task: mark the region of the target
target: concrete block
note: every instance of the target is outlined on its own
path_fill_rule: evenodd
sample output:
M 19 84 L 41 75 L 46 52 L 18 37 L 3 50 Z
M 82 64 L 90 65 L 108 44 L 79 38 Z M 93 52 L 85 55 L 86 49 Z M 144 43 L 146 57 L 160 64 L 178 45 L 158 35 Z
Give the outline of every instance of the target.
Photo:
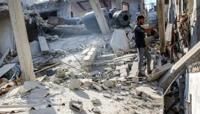
M 128 77 L 128 74 L 127 69 L 120 69 L 120 77 Z
M 100 92 L 102 91 L 102 87 L 95 83 L 93 83 L 92 86 L 92 88 Z
M 96 47 L 92 47 L 87 53 L 87 55 L 86 53 L 84 58 L 83 56 L 83 66 L 85 69 L 85 70 L 89 71 L 91 69 L 91 65 L 92 65 L 95 58 L 96 57 L 97 49 Z
M 97 107 L 95 107 L 91 110 L 96 114 L 101 114 L 101 112 L 99 108 Z
M 30 47 L 32 56 L 36 56 L 41 53 L 40 46 L 39 42 L 38 41 L 34 41 L 30 43 Z
M 136 88 L 136 92 L 138 96 L 142 96 L 145 100 L 146 98 L 146 97 L 156 101 L 160 103 L 162 103 L 164 98 L 162 97 L 164 96 L 157 94 L 159 93 L 150 87 L 145 86 L 141 86 Z
M 103 94 L 103 96 L 106 98 L 110 98 L 108 99 L 112 98 L 111 94 L 105 94 L 107 93 Z
M 93 99 L 90 101 L 94 104 L 92 105 L 99 106 L 102 104 L 100 100 L 95 98 L 96 99 Z
M 107 87 L 107 88 L 111 88 L 115 87 L 115 83 L 116 84 L 113 80 L 105 80 L 104 82 L 103 80 L 103 85 Z
M 93 83 L 92 79 L 81 79 L 82 87 L 85 88 L 90 88 L 91 87 Z
M 127 69 L 128 70 L 129 69 L 129 65 L 128 64 L 124 64 L 126 65 L 116 66 L 116 70 Z
M 172 66 L 171 62 L 170 64 L 169 62 L 168 64 L 161 66 L 158 67 L 152 71 L 152 74 L 148 76 L 148 81 L 154 81 L 160 79 L 160 77 L 168 71 Z
M 45 37 L 41 36 L 38 37 L 38 38 L 40 46 L 41 51 L 44 52 L 48 52 L 50 50 L 47 42 Z
M 77 79 L 71 79 L 69 83 L 69 87 L 71 90 L 80 89 L 81 85 L 81 81 Z

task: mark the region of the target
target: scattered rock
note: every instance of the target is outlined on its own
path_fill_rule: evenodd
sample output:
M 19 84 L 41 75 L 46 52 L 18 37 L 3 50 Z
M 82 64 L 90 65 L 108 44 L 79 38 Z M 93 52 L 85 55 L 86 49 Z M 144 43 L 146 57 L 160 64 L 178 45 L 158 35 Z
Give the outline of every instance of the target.
M 98 85 L 95 83 L 93 83 L 92 86 L 92 88 L 100 92 L 102 91 L 102 87 Z
M 103 84 L 102 86 L 103 90 L 108 90 L 109 88 Z
M 21 93 L 25 93 L 30 91 L 36 88 L 41 88 L 45 89 L 46 88 L 39 83 L 40 82 L 34 81 L 26 81 L 23 86 L 22 86 L 20 91 Z
M 104 97 L 108 98 L 112 98 L 113 97 L 109 94 L 103 94 Z
M 103 80 L 103 85 L 108 88 L 112 88 L 115 87 L 115 82 L 111 80 L 105 80 L 104 82 Z
M 128 74 L 127 69 L 120 69 L 120 77 L 128 77 Z
M 49 70 L 47 70 L 46 73 L 47 76 L 52 76 L 57 72 L 51 69 Z
M 116 70 L 116 71 L 113 72 L 113 75 L 116 76 L 120 76 L 120 72 Z
M 99 108 L 97 107 L 95 107 L 91 110 L 96 114 L 101 114 L 101 112 Z
M 121 90 L 129 91 L 131 89 L 127 86 L 121 86 Z
M 146 97 L 151 99 L 154 100 L 159 101 L 157 102 L 162 102 L 163 101 L 163 97 L 156 92 L 156 91 L 149 87 L 143 86 L 139 87 L 137 87 L 136 90 L 136 92 L 138 96 L 142 96 L 143 98 L 147 98 Z
M 114 70 L 110 67 L 107 67 L 103 69 L 108 72 L 112 71 Z
M 120 92 L 120 95 L 123 96 L 128 96 L 129 94 L 129 92 Z
M 76 112 L 82 112 L 83 110 L 83 103 L 81 101 L 77 101 L 71 100 L 69 104 L 71 110 L 75 111 Z
M 92 105 L 97 105 L 97 106 L 101 105 L 101 101 L 100 100 L 95 98 L 95 100 L 94 98 L 91 102 L 94 104 Z
M 81 81 L 77 79 L 71 79 L 69 83 L 69 87 L 71 90 L 80 89 L 81 85 Z
M 117 101 L 121 101 L 125 99 L 121 96 L 116 96 L 114 99 Z
M 83 79 L 81 80 L 82 84 L 82 87 L 85 88 L 90 88 L 91 87 L 93 83 L 92 79 Z
M 61 78 L 65 78 L 65 73 L 69 70 L 65 69 L 58 69 L 56 73 L 56 77 Z

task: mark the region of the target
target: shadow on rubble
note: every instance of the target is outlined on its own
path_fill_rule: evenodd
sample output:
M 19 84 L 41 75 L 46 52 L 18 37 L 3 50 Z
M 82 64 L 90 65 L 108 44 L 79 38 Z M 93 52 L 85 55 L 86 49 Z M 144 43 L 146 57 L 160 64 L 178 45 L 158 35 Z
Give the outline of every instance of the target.
M 85 92 L 83 92 L 85 91 L 80 89 L 78 90 L 74 90 L 73 92 L 78 96 L 85 99 L 90 99 L 89 95 Z
M 62 103 L 58 102 L 54 102 L 55 100 L 56 99 L 51 99 L 52 97 L 50 95 L 49 89 L 45 87 L 45 86 L 40 83 L 36 82 L 30 82 L 26 83 L 25 81 L 24 87 L 29 89 L 28 90 L 28 91 L 20 97 L 26 102 L 26 104 L 30 106 L 30 109 L 28 114 L 57 114 L 59 111 L 60 110 L 56 108 L 59 107 L 59 109 L 62 105 L 63 107 Z
M 78 112 L 73 111 L 73 113 L 71 114 L 87 114 L 86 111 L 82 110 L 84 111 Z

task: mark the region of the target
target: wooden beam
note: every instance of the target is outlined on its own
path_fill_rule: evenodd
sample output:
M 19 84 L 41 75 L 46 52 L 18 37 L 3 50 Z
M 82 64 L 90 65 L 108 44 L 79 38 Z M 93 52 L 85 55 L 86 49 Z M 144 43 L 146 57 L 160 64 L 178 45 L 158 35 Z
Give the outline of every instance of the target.
M 165 92 L 163 93 L 166 93 L 169 89 L 170 87 L 173 83 L 181 74 L 185 70 L 187 66 L 196 61 L 200 60 L 200 42 L 198 43 L 187 53 L 180 59 L 179 60 L 178 62 L 173 65 L 173 66 L 167 74 L 163 76 L 159 82 L 160 87 L 162 87 Z
M 16 45 L 17 50 L 20 64 L 22 72 L 22 76 L 23 80 L 27 81 L 29 80 L 33 80 L 35 79 L 35 75 L 33 71 L 33 66 L 31 54 L 30 47 L 29 45 L 27 33 L 25 24 L 23 10 L 22 12 L 21 0 L 8 0 L 9 11 L 12 25 L 13 30 L 15 39 Z
M 89 0 L 90 4 L 92 8 L 95 13 L 96 18 L 99 25 L 100 29 L 103 34 L 106 34 L 110 32 L 110 30 L 107 22 L 103 12 L 101 9 L 101 6 L 99 0 Z
M 157 0 L 157 6 L 158 20 L 159 29 L 160 43 L 160 49 L 161 53 L 164 53 L 165 51 L 165 19 L 164 16 L 165 18 L 165 13 L 164 8 L 165 10 L 164 4 L 165 6 L 164 0 Z

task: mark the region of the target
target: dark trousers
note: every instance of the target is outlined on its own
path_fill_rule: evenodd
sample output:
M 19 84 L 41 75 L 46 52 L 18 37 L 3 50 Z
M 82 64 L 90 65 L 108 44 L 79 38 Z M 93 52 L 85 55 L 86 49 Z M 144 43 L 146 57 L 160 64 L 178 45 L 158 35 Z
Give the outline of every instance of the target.
M 141 74 L 142 70 L 142 66 L 144 62 L 144 55 L 147 60 L 147 71 L 151 71 L 150 70 L 151 56 L 150 53 L 149 53 L 147 48 L 137 48 L 138 56 L 138 72 L 140 72 Z

